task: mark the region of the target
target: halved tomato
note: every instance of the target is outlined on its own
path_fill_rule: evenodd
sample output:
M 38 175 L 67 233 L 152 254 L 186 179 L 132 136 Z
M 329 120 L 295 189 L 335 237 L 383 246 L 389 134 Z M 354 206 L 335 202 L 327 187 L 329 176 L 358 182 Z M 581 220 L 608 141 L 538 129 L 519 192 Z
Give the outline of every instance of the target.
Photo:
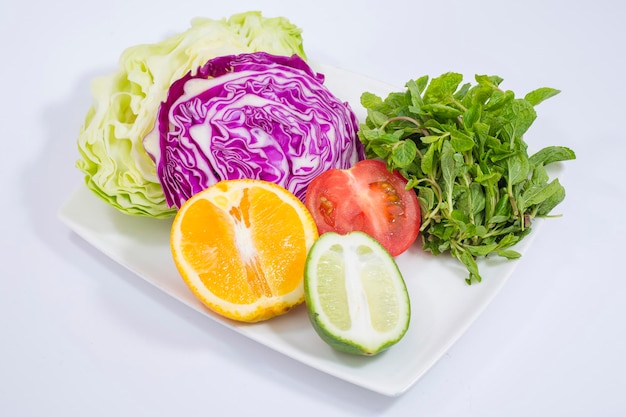
M 312 180 L 306 192 L 305 204 L 313 216 L 320 234 L 331 231 L 343 234 L 356 230 L 364 232 L 376 239 L 393 256 L 397 256 L 407 250 L 417 238 L 421 221 L 419 204 L 415 191 L 404 189 L 408 181 L 397 172 L 390 172 L 384 162 L 377 160 L 362 160 L 349 169 L 332 169 L 321 174 Z

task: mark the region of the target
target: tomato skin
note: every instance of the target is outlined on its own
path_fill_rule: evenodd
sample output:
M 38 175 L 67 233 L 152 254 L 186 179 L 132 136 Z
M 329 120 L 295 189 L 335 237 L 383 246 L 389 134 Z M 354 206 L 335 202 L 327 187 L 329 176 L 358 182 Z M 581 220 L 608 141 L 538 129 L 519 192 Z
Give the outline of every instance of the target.
M 319 234 L 332 231 L 342 234 L 357 230 L 364 232 L 376 239 L 393 256 L 397 256 L 407 250 L 417 238 L 421 221 L 419 204 L 415 191 L 405 189 L 407 182 L 398 172 L 390 172 L 384 162 L 377 160 L 362 160 L 349 169 L 331 169 L 314 178 L 308 187 L 305 200 L 305 204 L 311 213 L 317 225 Z

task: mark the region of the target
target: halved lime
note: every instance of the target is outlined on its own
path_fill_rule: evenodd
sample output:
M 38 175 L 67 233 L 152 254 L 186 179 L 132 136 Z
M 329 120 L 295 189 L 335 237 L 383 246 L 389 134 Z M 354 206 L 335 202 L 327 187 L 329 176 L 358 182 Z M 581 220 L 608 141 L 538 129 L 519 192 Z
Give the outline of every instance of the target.
M 308 254 L 305 269 L 305 298 L 309 317 L 316 331 L 324 341 L 337 350 L 353 354 L 374 355 L 397 343 L 407 331 L 410 320 L 410 300 L 403 277 L 393 257 L 373 238 L 362 232 L 356 231 L 342 235 L 332 232 L 322 234 L 313 245 Z

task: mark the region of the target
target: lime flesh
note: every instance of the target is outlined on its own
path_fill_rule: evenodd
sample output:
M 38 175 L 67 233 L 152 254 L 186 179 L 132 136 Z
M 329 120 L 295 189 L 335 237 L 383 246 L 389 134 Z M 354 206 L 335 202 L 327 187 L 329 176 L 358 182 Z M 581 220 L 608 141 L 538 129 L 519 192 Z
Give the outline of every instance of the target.
M 364 355 L 374 355 L 386 349 L 399 341 L 407 331 L 410 319 L 410 301 L 404 280 L 393 258 L 376 240 L 362 232 L 353 232 L 343 235 L 332 233 L 324 233 L 314 244 L 309 253 L 305 269 L 305 298 L 310 319 L 315 329 L 322 339 L 335 349 L 348 353 Z

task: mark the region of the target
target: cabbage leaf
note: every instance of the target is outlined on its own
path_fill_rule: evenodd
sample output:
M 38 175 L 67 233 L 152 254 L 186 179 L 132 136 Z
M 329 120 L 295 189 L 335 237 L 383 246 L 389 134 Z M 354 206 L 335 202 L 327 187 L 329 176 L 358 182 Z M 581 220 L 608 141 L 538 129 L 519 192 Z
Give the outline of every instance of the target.
M 95 79 L 92 84 L 93 104 L 87 113 L 77 141 L 80 157 L 76 165 L 85 175 L 84 179 L 88 188 L 105 201 L 125 213 L 159 218 L 172 216 L 176 211 L 166 203 L 165 197 L 157 176 L 155 164 L 143 147 L 143 139 L 153 128 L 160 103 L 166 99 L 169 88 L 174 82 L 190 72 L 195 71 L 212 58 L 226 55 L 260 51 L 289 56 L 295 54 L 306 59 L 300 29 L 284 18 L 264 18 L 259 11 L 232 15 L 229 19 L 216 20 L 200 18 L 192 20 L 190 28 L 184 32 L 170 37 L 160 42 L 130 47 L 122 53 L 117 71 Z
M 160 108 L 155 129 L 146 136 L 143 146 L 156 162 L 158 176 L 169 205 L 179 207 L 194 194 L 222 180 L 250 178 L 263 180 L 279 184 L 304 201 L 306 190 L 311 180 L 323 172 L 333 168 L 348 168 L 364 157 L 364 150 L 357 136 L 358 122 L 348 103 L 343 102 L 333 95 L 324 84 L 324 75 L 313 71 L 303 59 L 296 55 L 289 57 L 257 52 L 215 58 L 209 61 L 194 74 L 190 73 L 173 84 L 166 100 Z

